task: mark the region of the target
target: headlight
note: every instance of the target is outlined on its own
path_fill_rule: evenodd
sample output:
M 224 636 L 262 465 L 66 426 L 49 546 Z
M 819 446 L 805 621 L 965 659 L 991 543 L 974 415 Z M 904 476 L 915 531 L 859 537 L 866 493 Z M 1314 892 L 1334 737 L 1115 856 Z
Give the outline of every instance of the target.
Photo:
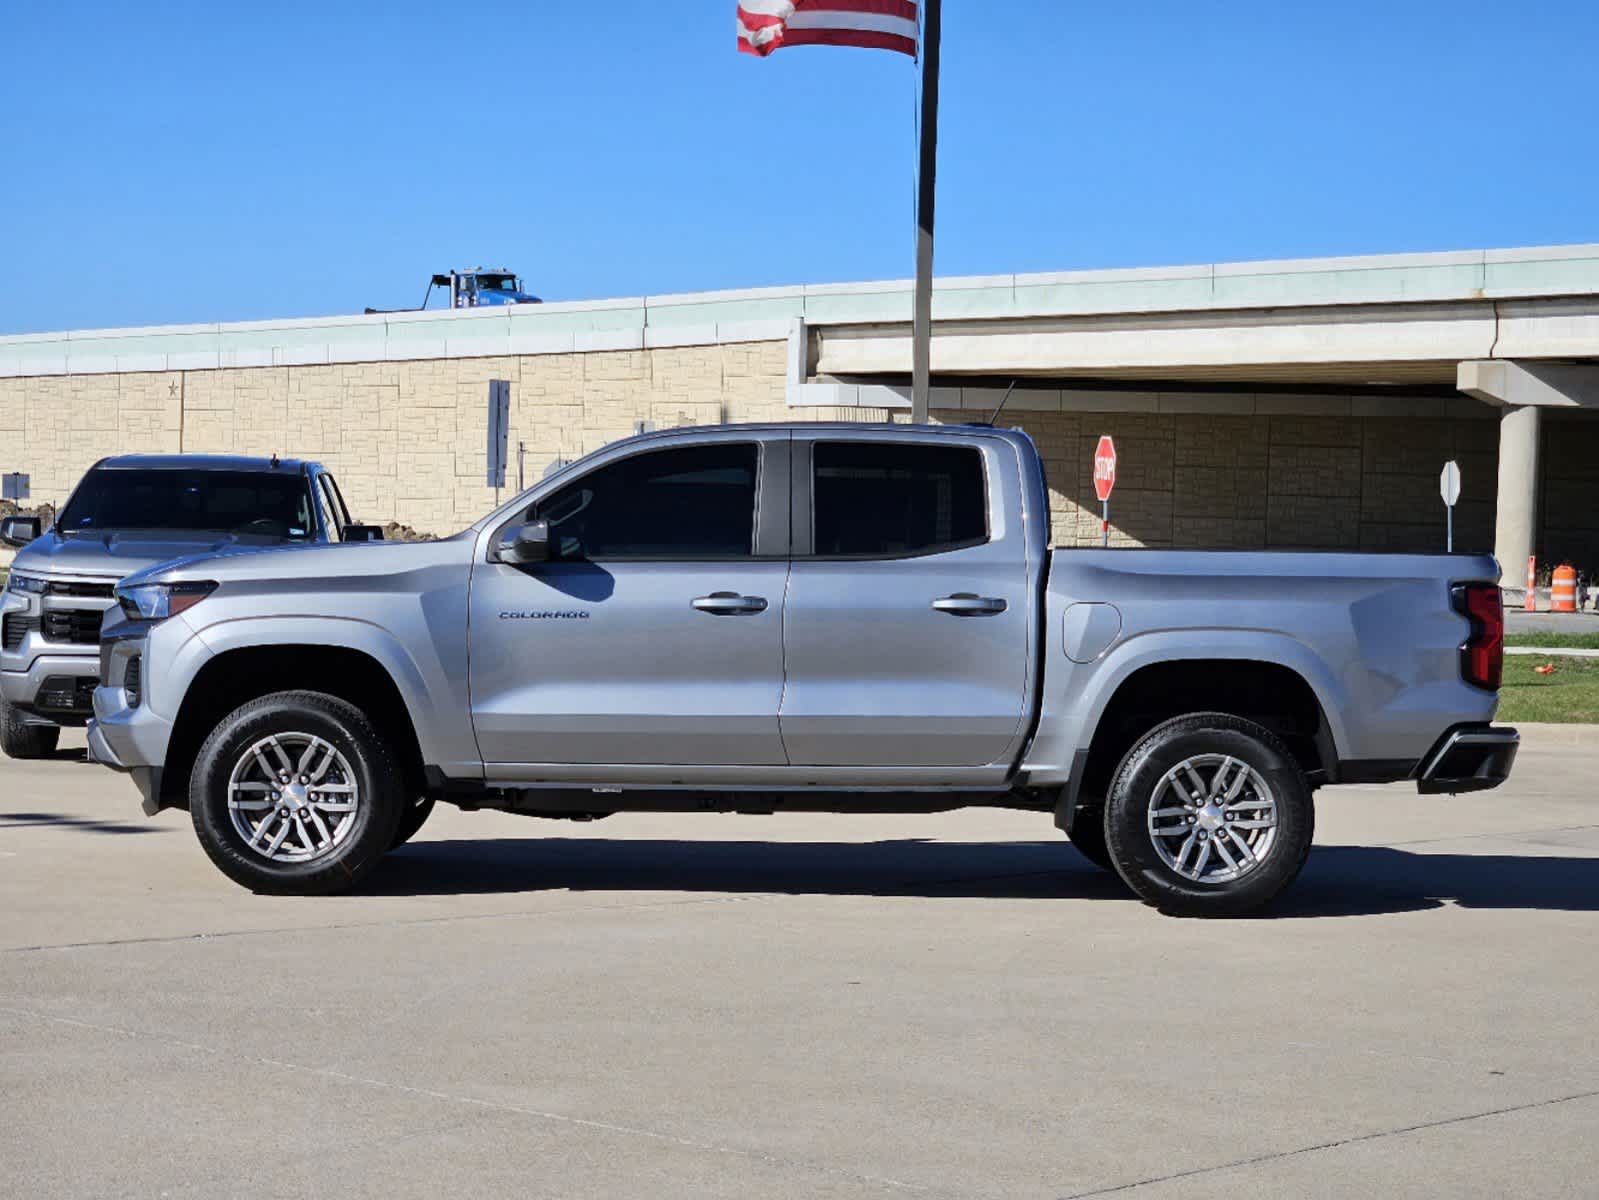
M 216 582 L 181 582 L 168 584 L 148 584 L 117 588 L 115 594 L 122 611 L 131 619 L 159 621 L 183 612 L 197 604 L 217 587 Z
M 9 574 L 6 584 L 6 589 L 17 593 L 42 594 L 48 590 L 48 581 L 42 578 L 35 577 L 13 571 Z

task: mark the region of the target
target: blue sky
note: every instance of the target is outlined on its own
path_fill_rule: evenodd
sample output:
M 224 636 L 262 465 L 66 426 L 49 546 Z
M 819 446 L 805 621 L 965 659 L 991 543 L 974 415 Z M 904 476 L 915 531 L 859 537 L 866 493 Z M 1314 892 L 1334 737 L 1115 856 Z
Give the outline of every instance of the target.
M 477 0 L 473 3 L 14 3 L 0 6 L 0 243 L 0 332 L 318 314 L 417 304 L 430 272 L 477 262 L 511 265 L 549 299 L 905 276 L 911 272 L 915 82 L 910 60 L 882 52 L 796 47 L 763 61 L 734 53 L 734 0 Z M 940 275 L 1599 240 L 1599 96 L 1593 86 L 1599 3 L 1564 0 L 1512 7 L 1480 0 L 1357 2 L 946 0 L 938 260 Z

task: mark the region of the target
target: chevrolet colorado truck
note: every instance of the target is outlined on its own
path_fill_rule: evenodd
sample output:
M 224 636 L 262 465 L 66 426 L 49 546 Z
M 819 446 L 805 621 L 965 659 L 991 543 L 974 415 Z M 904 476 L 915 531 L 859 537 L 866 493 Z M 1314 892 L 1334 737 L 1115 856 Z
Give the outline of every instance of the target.
M 147 811 L 186 806 L 203 849 L 230 878 L 259 892 L 305 894 L 350 887 L 419 827 L 436 801 L 584 821 L 627 810 L 923 812 L 983 804 L 1049 814 L 1091 861 L 1114 869 L 1143 899 L 1173 914 L 1227 915 L 1265 905 L 1296 877 L 1312 845 L 1314 789 L 1331 783 L 1409 780 L 1423 793 L 1493 788 L 1509 774 L 1518 734 L 1492 725 L 1503 650 L 1498 568 L 1490 556 L 1050 549 L 1048 495 L 1039 457 L 1025 433 L 988 428 L 806 424 L 683 429 L 622 440 L 563 468 L 458 535 L 439 541 L 197 556 L 131 576 L 116 589 L 122 614 L 107 619 L 89 741 L 95 760 L 133 775 Z
M 113 587 L 125 575 L 175 557 L 233 547 L 323 543 L 375 533 L 370 527 L 353 525 L 334 477 L 315 462 L 191 454 L 170 456 L 126 455 L 101 459 L 86 473 L 49 530 L 41 531 L 37 517 L 12 517 L 0 524 L 0 538 L 19 549 L 0 597 L 0 750 L 14 758 L 39 758 L 54 752 L 61 727 L 86 723 L 99 666 L 98 643 L 104 611 L 114 606 Z

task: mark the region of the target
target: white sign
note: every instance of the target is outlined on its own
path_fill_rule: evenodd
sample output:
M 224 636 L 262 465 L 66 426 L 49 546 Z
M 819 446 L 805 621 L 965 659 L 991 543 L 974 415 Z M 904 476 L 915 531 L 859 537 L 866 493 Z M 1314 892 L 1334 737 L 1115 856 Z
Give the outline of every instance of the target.
M 1445 464 L 1440 477 L 1440 494 L 1446 506 L 1446 551 L 1453 554 L 1453 509 L 1459 497 L 1461 488 L 1461 473 L 1457 462 L 1450 460 Z
M 1451 460 L 1445 464 L 1440 477 L 1440 493 L 1445 505 L 1452 507 L 1456 504 L 1459 498 L 1461 487 L 1461 473 L 1457 462 Z

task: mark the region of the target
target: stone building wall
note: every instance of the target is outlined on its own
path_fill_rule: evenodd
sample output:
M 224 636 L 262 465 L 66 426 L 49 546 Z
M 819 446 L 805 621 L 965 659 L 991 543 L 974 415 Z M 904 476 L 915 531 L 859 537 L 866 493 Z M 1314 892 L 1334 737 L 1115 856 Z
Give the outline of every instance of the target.
M 1456 515 L 1456 547 L 1491 551 L 1494 532 L 1498 429 L 1493 419 L 1429 420 L 1378 417 L 1244 416 L 1217 414 L 1082 413 L 1021 413 L 1013 420 L 1029 432 L 1041 450 L 1052 495 L 1053 538 L 1057 545 L 1094 545 L 1100 538 L 1100 512 L 1092 481 L 1092 459 L 1100 435 L 1111 434 L 1117 446 L 1118 474 L 1110 508 L 1113 545 L 1439 551 L 1444 547 L 1445 513 L 1438 495 L 1438 475 L 1448 458 L 1459 461 L 1465 483 Z
M 90 463 L 104 455 L 131 451 L 277 453 L 322 460 L 337 474 L 351 506 L 362 521 L 398 521 L 435 534 L 461 529 L 493 506 L 496 494 L 485 483 L 487 380 L 511 381 L 510 486 L 515 487 L 517 443 L 526 443 L 525 479 L 534 483 L 557 457 L 570 459 L 632 432 L 641 420 L 663 429 L 680 425 L 791 419 L 884 419 L 883 410 L 790 409 L 785 405 L 786 344 L 766 341 L 706 346 L 479 358 L 0 379 L 0 470 L 30 471 L 35 501 L 60 503 Z M 1120 462 L 1111 512 L 1115 545 L 1436 550 L 1442 546 L 1443 513 L 1435 489 L 1444 459 L 1461 462 L 1466 492 L 1457 516 L 1458 546 L 1492 547 L 1498 426 L 1489 418 L 1429 421 L 1403 418 L 1023 411 L 1003 418 L 1030 431 L 1043 455 L 1052 492 L 1054 539 L 1062 545 L 1097 542 L 1100 520 L 1091 482 L 1091 455 L 1101 433 L 1115 436 Z M 1557 444 L 1549 455 L 1551 497 L 1590 491 L 1594 446 Z M 935 420 L 966 421 L 972 412 L 935 412 Z

